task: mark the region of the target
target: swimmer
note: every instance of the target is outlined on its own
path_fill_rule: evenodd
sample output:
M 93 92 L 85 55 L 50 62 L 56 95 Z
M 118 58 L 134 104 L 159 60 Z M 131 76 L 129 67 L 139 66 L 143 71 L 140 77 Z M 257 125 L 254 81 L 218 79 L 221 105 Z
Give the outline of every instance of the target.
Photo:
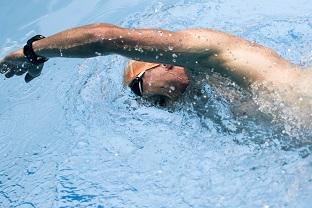
M 132 60 L 125 66 L 124 83 L 131 88 L 136 95 L 147 97 L 158 95 L 163 96 L 176 101 L 183 93 L 189 84 L 189 71 L 201 71 L 210 74 L 216 73 L 229 78 L 245 89 L 250 89 L 256 82 L 282 89 L 295 87 L 297 90 L 285 96 L 291 101 L 296 95 L 296 91 L 309 92 L 312 88 L 311 71 L 302 69 L 284 59 L 272 50 L 256 43 L 248 41 L 230 34 L 209 29 L 188 29 L 174 32 L 160 29 L 129 29 L 103 23 L 83 26 L 67 30 L 45 38 L 39 35 L 29 40 L 25 47 L 9 54 L 0 61 L 0 71 L 8 78 L 15 76 L 20 76 L 26 73 L 25 79 L 26 83 L 40 75 L 44 64 L 48 59 L 57 57 L 70 58 L 86 58 L 116 54 L 124 56 Z

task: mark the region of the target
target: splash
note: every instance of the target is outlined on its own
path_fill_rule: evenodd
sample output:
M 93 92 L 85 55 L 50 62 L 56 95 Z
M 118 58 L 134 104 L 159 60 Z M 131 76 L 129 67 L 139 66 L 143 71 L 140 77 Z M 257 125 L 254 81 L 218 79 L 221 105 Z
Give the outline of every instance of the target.
M 312 88 L 311 79 L 304 71 L 299 79 L 291 83 L 287 83 L 278 85 L 268 82 L 259 82 L 252 85 L 253 99 L 258 106 L 260 111 L 271 116 L 274 123 L 282 128 L 282 134 L 289 136 L 298 144 L 312 144 L 311 136 L 312 124 L 311 125 L 312 117 L 312 96 L 309 90 Z

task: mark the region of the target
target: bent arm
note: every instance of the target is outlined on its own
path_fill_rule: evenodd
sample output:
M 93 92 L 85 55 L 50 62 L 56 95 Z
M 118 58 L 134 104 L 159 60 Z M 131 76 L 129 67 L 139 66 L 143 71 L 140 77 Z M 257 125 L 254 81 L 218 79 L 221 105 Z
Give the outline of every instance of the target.
M 35 51 L 40 55 L 48 57 L 75 57 L 79 58 L 92 57 L 101 55 L 116 54 L 122 55 L 132 59 L 150 62 L 156 62 L 183 66 L 187 68 L 194 68 L 198 67 L 207 68 L 211 68 L 222 73 L 230 76 L 238 80 L 246 79 L 250 80 L 267 79 L 276 73 L 276 77 L 286 73 L 280 71 L 281 67 L 287 69 L 292 67 L 290 63 L 281 57 L 272 50 L 252 42 L 247 41 L 232 35 L 225 33 L 207 29 L 194 29 L 178 31 L 176 32 L 158 29 L 128 29 L 106 24 L 94 24 L 65 31 L 34 43 Z
M 93 57 L 102 55 L 117 54 L 138 60 L 150 62 L 156 62 L 183 66 L 187 68 L 213 68 L 218 71 L 238 79 L 246 78 L 252 80 L 260 79 L 271 75 L 272 69 L 281 67 L 290 68 L 290 63 L 283 59 L 272 50 L 228 34 L 206 29 L 196 29 L 179 31 L 175 32 L 158 29 L 128 29 L 106 24 L 93 24 L 64 31 L 33 43 L 33 47 L 36 54 L 49 58 L 58 57 L 83 58 Z M 15 53 L 15 56 L 24 57 L 21 50 Z

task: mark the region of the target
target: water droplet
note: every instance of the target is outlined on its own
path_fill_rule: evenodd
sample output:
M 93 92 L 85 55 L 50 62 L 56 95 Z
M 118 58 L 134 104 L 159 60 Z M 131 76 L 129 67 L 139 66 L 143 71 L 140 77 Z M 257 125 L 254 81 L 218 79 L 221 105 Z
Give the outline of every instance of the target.
M 163 56 L 163 54 L 161 53 L 159 53 L 159 56 Z
M 168 48 L 171 52 L 174 48 L 172 46 L 168 46 Z
M 159 58 L 159 56 L 157 54 L 155 58 L 158 60 Z
M 178 56 L 178 55 L 174 53 L 175 54 L 172 54 L 173 59 L 174 58 L 177 58 Z
M 170 89 L 173 91 L 175 91 L 176 88 L 174 86 L 170 86 Z
M 215 57 L 219 56 L 217 55 L 219 54 L 214 54 Z
M 140 52 L 143 53 L 144 51 L 142 48 L 137 45 L 135 46 L 135 50 Z
M 175 63 L 176 63 L 176 59 L 173 59 L 172 62 Z
M 99 52 L 95 52 L 95 55 L 100 56 L 101 56 L 103 55 Z

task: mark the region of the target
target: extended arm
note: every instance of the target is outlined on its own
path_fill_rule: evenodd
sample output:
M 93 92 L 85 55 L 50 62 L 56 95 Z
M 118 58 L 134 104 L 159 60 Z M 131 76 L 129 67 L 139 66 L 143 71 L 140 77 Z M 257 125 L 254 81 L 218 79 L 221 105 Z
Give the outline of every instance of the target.
M 221 72 L 237 78 L 259 79 L 271 72 L 276 65 L 289 68 L 290 64 L 275 53 L 269 49 L 228 34 L 211 30 L 201 29 L 186 30 L 175 32 L 157 29 L 128 29 L 106 24 L 93 24 L 64 31 L 33 43 L 33 47 L 36 54 L 49 58 L 58 57 L 83 58 L 93 57 L 101 55 L 118 54 L 134 59 L 150 62 L 157 62 L 183 66 L 187 68 L 194 68 L 198 67 L 207 68 L 213 68 Z M 20 75 L 27 71 L 34 77 L 40 75 L 41 67 L 35 67 L 27 62 L 23 55 L 22 50 L 18 50 L 4 58 L 0 63 L 0 67 L 1 71 L 5 72 L 8 78 L 14 75 Z

